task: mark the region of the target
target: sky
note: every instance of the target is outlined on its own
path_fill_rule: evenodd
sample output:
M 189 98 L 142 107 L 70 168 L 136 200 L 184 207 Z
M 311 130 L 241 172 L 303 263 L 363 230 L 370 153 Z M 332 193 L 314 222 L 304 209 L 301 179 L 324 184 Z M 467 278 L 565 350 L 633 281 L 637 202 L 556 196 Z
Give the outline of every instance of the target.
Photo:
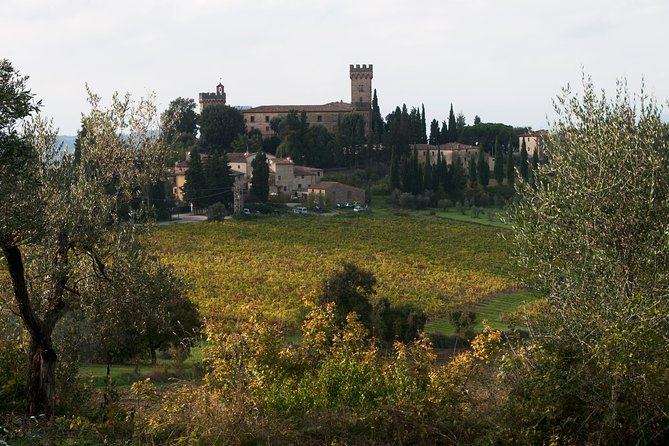
M 349 64 L 374 64 L 373 88 L 377 90 L 382 115 L 388 115 L 397 105 L 425 106 L 427 119 L 447 120 L 450 105 L 471 124 L 477 114 L 483 122 L 498 122 L 537 129 L 549 128 L 554 99 L 567 84 L 577 91 L 584 73 L 590 75 L 598 88 L 613 92 L 617 78 L 626 78 L 631 91 L 638 91 L 643 80 L 646 90 L 663 103 L 669 96 L 669 60 L 666 47 L 669 36 L 669 2 L 665 0 L 181 0 L 0 0 L 0 58 L 7 58 L 23 74 L 29 76 L 28 86 L 42 102 L 44 115 L 51 117 L 60 134 L 74 135 L 87 108 L 85 84 L 105 99 L 115 92 L 130 93 L 135 98 L 153 93 L 160 112 L 176 97 L 197 98 L 199 92 L 213 92 L 220 79 L 224 85 L 229 105 L 318 104 L 340 100 L 350 102 Z

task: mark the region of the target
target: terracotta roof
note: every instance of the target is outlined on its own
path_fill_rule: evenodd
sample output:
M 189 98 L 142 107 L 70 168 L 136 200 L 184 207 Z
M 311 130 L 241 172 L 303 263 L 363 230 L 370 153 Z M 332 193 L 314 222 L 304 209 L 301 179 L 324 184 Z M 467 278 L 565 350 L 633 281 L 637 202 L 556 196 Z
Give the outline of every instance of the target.
M 235 152 L 228 152 L 226 154 L 229 162 L 240 163 L 246 163 L 247 161 L 247 156 L 245 153 Z
M 295 166 L 294 167 L 294 175 L 314 175 L 318 173 L 324 171 L 321 169 L 297 165 Z
M 290 159 L 282 158 L 274 158 L 274 159 L 270 161 L 274 164 L 286 165 L 293 164 L 294 164 Z
M 519 135 L 519 137 L 543 137 L 548 136 L 549 132 L 548 130 L 538 130 L 536 131 L 530 131 L 530 132 Z
M 363 189 L 337 182 L 325 181 L 320 182 L 320 183 L 310 186 L 309 189 L 320 190 L 327 190 L 336 187 L 342 187 L 352 189 L 363 190 Z
M 332 102 L 321 105 L 264 105 L 248 109 L 243 111 L 244 114 L 261 113 L 287 113 L 291 110 L 310 112 L 352 112 L 354 109 L 351 104 L 343 102 Z

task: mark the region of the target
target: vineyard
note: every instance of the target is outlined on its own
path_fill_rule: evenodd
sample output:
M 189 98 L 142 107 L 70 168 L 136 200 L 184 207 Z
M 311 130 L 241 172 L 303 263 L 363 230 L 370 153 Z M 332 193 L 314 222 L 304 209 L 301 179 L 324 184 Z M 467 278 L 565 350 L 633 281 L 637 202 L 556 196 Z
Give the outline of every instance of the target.
M 321 281 L 344 261 L 351 261 L 373 272 L 378 280 L 377 296 L 385 296 L 392 302 L 410 302 L 423 308 L 431 318 L 442 316 L 452 307 L 464 303 L 474 303 L 492 295 L 514 289 L 517 284 L 512 278 L 509 263 L 509 245 L 500 235 L 503 229 L 458 223 L 433 217 L 381 216 L 368 215 L 329 217 L 275 217 L 208 223 L 161 226 L 152 233 L 150 241 L 153 251 L 193 283 L 191 296 L 206 316 L 233 319 L 243 316 L 244 306 L 250 304 L 270 319 L 281 323 L 288 328 L 297 328 L 302 312 L 302 298 L 317 291 Z

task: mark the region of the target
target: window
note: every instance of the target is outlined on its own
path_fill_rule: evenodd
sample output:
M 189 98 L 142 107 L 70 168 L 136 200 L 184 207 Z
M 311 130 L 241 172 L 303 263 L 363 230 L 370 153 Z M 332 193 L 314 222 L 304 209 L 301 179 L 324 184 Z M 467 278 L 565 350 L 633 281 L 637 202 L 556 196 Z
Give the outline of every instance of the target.
M 267 133 L 268 131 L 269 133 L 270 128 L 271 127 L 267 126 L 265 128 Z
M 285 191 L 287 191 L 287 187 L 285 185 L 283 189 Z
M 281 180 L 281 176 L 279 174 L 278 178 L 279 182 Z
M 265 122 L 269 122 L 270 120 L 269 116 L 266 115 L 265 118 Z
M 317 122 L 322 122 L 322 115 L 317 115 Z
M 250 120 L 252 123 L 255 122 L 255 116 L 251 116 L 250 119 Z
M 302 184 L 300 184 L 302 183 L 298 184 L 298 189 L 301 189 L 302 188 Z
M 364 87 L 363 85 L 359 85 L 358 87 L 358 91 L 360 92 L 364 92 Z
M 304 179 L 304 175 L 301 175 L 301 179 Z

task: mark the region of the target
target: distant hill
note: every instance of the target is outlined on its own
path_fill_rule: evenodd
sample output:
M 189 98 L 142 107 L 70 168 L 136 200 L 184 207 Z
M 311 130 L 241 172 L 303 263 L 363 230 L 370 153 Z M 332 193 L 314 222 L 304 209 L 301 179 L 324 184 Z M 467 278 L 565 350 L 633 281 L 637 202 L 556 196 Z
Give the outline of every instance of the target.
M 76 136 L 66 135 L 58 135 L 57 138 L 57 144 L 62 147 L 69 152 L 72 152 L 74 149 L 74 145 L 76 138 Z

